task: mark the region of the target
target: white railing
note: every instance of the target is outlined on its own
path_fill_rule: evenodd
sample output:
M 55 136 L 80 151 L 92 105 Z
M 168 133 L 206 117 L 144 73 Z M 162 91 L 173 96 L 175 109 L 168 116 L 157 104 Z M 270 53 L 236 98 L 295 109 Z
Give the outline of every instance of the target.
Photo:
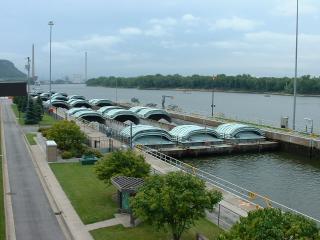
M 207 182 L 212 184 L 218 188 L 222 190 L 232 194 L 243 200 L 252 204 L 259 208 L 264 205 L 267 207 L 274 207 L 282 209 L 283 211 L 287 211 L 295 213 L 303 216 L 316 222 L 320 225 L 320 220 L 303 213 L 278 202 L 272 200 L 267 197 L 254 192 L 219 177 L 213 174 L 206 172 L 191 165 L 178 160 L 162 153 L 158 151 L 142 145 L 139 145 L 135 147 L 143 152 L 152 156 L 171 165 L 176 167 L 187 173 L 197 176 Z

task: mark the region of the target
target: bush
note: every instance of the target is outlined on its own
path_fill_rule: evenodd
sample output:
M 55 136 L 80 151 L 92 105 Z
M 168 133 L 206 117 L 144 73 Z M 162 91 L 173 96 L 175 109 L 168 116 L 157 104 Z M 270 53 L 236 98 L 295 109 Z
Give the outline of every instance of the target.
M 150 166 L 145 160 L 143 156 L 138 154 L 131 150 L 126 151 L 118 151 L 110 153 L 106 155 L 100 160 L 99 160 L 95 166 L 95 172 L 99 179 L 104 181 L 105 183 L 110 184 L 110 178 L 116 176 L 123 176 L 141 178 L 148 176 L 150 170 Z
M 74 156 L 72 152 L 68 151 L 63 151 L 61 155 L 62 159 L 69 159 L 73 157 Z
M 50 128 L 45 128 L 41 127 L 38 129 L 38 133 L 39 132 L 45 137 L 46 137 L 48 132 Z
M 65 120 L 57 122 L 48 130 L 47 135 L 47 139 L 54 140 L 57 144 L 59 149 L 69 151 L 74 150 L 78 152 L 82 151 L 83 146 L 82 145 L 85 139 L 85 135 L 81 132 L 80 127 L 76 125 L 77 124 L 72 121 L 67 121 Z
M 250 239 L 282 240 L 287 239 L 292 239 L 311 240 L 319 239 L 319 230 L 315 222 L 304 217 L 300 215 L 295 214 L 288 212 L 284 212 L 280 209 L 269 208 L 265 208 L 254 211 L 249 212 L 247 217 L 241 217 L 239 222 L 232 226 L 229 232 L 226 233 L 219 237 L 219 240 Z
M 73 148 L 69 151 L 72 152 L 73 156 L 77 157 L 78 158 L 79 158 L 83 155 L 85 151 L 85 146 L 83 145 L 78 146 L 77 148 Z
M 84 155 L 88 155 L 97 157 L 98 158 L 102 158 L 103 156 L 103 155 L 99 150 L 91 148 L 86 148 L 83 153 Z

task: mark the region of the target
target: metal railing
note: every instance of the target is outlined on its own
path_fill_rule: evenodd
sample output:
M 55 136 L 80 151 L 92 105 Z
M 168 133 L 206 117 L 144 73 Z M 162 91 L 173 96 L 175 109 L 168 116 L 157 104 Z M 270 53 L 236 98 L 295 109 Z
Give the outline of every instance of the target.
M 271 128 L 275 130 L 284 131 L 282 130 L 285 130 L 280 128 L 280 120 L 279 122 L 272 120 L 261 119 L 253 118 L 248 118 L 229 115 L 221 114 L 223 113 L 218 113 L 214 114 L 214 117 L 206 115 L 207 114 L 203 112 L 199 113 L 182 111 L 168 111 L 174 114 L 179 114 L 185 116 L 195 117 L 200 119 L 204 122 L 201 124 L 205 125 L 209 122 L 207 121 L 213 120 L 223 122 L 228 122 L 232 121 L 237 122 L 242 122 L 246 124 L 258 125 L 258 127 L 265 128 Z M 306 124 L 296 124 L 296 130 L 293 130 L 289 128 L 287 129 L 289 132 L 301 134 L 311 134 L 309 130 L 308 132 L 308 127 Z M 319 134 L 319 129 L 318 129 L 313 128 L 313 132 L 318 131 Z M 180 119 L 183 120 L 187 120 L 185 119 Z M 306 126 L 307 126 L 307 130 L 306 131 Z
M 191 165 L 178 160 L 172 157 L 166 155 L 158 151 L 142 145 L 138 145 L 136 148 L 145 153 L 169 164 L 176 167 L 185 172 L 196 176 L 211 184 L 221 190 L 234 195 L 235 196 L 246 202 L 254 205 L 257 209 L 263 207 L 273 207 L 282 209 L 283 211 L 287 211 L 295 213 L 303 216 L 316 222 L 320 225 L 320 220 L 303 213 L 278 202 L 274 201 L 267 197 L 254 192 L 219 177 L 213 174 L 206 172 Z

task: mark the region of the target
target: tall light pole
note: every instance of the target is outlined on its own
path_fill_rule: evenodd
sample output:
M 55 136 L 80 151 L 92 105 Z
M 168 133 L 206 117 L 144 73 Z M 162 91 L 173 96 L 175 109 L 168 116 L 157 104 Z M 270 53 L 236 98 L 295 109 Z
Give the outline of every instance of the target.
M 51 55 L 52 50 L 51 45 L 52 47 L 52 28 L 54 24 L 53 21 L 49 21 L 48 26 L 49 24 L 50 30 L 50 54 L 49 69 L 49 87 L 50 103 L 49 108 L 51 108 L 51 88 L 52 72 L 51 65 L 52 57 L 52 53 Z
M 296 37 L 295 54 L 295 69 L 294 86 L 294 95 L 293 112 L 293 130 L 295 130 L 296 126 L 296 103 L 297 85 L 297 79 L 298 69 L 297 71 L 298 63 L 298 43 L 299 25 L 299 0 L 297 0 L 296 5 Z
M 30 78 L 30 57 L 27 57 L 27 63 L 25 67 L 27 71 L 27 90 L 28 94 L 27 101 L 27 107 L 29 107 L 30 95 L 30 82 L 29 84 Z
M 115 95 L 116 100 L 116 104 L 118 101 L 118 92 L 117 94 L 118 86 L 118 79 L 116 76 L 116 88 L 115 93 L 116 97 Z
M 212 112 L 211 110 L 211 115 L 213 118 L 214 114 L 214 106 L 215 108 L 214 99 L 214 87 L 212 87 L 212 91 L 211 102 L 211 108 Z M 217 78 L 215 77 L 217 76 L 213 75 L 213 81 Z
M 85 52 L 85 83 L 88 79 L 87 78 L 87 52 Z

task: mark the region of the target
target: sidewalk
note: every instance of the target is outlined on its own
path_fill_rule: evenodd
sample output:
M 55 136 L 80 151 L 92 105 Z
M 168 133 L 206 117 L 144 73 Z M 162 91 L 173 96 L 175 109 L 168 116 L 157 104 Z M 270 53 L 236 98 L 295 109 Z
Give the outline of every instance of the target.
M 36 139 L 37 145 L 30 146 L 30 151 L 31 149 L 32 156 L 35 161 L 51 195 L 58 209 L 57 208 L 58 213 L 62 216 L 63 220 L 71 235 L 73 239 L 80 240 L 93 240 L 93 238 L 87 229 L 74 209 L 70 201 L 63 190 L 50 168 L 48 163 L 47 163 L 45 154 L 39 145 L 37 137 Z

